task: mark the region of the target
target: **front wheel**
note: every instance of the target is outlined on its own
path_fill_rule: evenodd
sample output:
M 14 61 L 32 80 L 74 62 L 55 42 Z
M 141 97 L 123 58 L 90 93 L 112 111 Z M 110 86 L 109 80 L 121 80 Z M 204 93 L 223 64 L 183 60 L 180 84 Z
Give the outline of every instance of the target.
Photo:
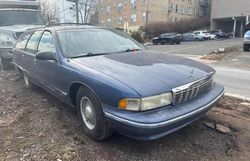
M 112 133 L 112 130 L 109 129 L 106 122 L 102 109 L 101 105 L 97 97 L 91 91 L 86 88 L 82 87 L 80 87 L 79 91 L 78 89 L 76 100 L 77 112 L 83 127 L 83 129 L 87 136 L 94 140 L 100 141 L 105 139 L 109 137 Z

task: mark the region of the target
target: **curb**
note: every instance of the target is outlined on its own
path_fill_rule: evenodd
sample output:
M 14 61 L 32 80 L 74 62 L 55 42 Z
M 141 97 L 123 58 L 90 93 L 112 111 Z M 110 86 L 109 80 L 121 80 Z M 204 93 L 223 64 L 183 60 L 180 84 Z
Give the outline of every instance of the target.
M 233 97 L 238 99 L 247 100 L 245 101 L 250 101 L 250 98 L 238 95 L 229 93 L 225 93 L 225 96 Z

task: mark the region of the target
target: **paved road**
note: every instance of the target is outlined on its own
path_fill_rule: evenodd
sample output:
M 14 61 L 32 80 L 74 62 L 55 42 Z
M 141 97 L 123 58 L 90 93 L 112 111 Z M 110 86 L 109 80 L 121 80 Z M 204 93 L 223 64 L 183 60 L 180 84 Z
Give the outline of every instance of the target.
M 214 66 L 217 72 L 215 77 L 216 81 L 224 85 L 226 90 L 226 93 L 231 95 L 243 98 L 248 99 L 250 100 L 250 70 L 238 69 L 233 68 L 225 66 Z
M 229 47 L 236 45 L 238 45 L 242 43 L 242 39 L 224 39 L 220 40 L 216 40 L 199 42 L 184 42 L 179 45 L 153 45 L 147 46 L 151 49 L 155 51 L 163 51 L 169 53 L 180 55 L 189 55 L 189 57 L 194 56 L 199 56 L 207 54 L 220 48 L 224 48 Z
M 217 73 L 215 77 L 216 81 L 224 85 L 226 90 L 226 93 L 232 95 L 248 99 L 250 100 L 250 69 L 248 65 L 248 68 L 245 61 L 244 63 L 244 55 L 246 57 L 247 54 L 240 53 L 237 51 L 233 58 L 235 59 L 239 57 L 238 67 L 230 66 L 230 62 L 225 64 L 221 63 L 209 64 L 208 65 L 212 66 L 216 69 Z M 153 45 L 149 48 L 156 51 L 165 51 L 165 52 L 183 56 L 189 58 L 197 60 L 202 56 L 220 48 L 224 48 L 242 44 L 242 39 L 228 39 L 226 40 L 220 40 L 200 42 L 191 42 L 187 43 L 185 42 L 180 45 Z

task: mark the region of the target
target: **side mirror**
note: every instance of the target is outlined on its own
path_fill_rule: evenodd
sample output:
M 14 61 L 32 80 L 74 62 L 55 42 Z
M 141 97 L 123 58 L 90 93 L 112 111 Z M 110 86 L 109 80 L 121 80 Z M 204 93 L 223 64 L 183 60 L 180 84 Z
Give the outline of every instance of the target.
M 55 58 L 55 53 L 51 52 L 47 51 L 49 52 L 38 52 L 36 55 L 36 59 L 39 60 L 52 60 L 57 61 L 56 56 Z

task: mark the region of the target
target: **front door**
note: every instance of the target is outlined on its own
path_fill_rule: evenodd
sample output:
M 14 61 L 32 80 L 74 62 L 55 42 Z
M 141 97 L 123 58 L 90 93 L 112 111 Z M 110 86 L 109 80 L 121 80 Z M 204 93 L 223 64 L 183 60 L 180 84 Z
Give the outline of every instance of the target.
M 55 60 L 35 60 L 35 69 L 38 76 L 39 82 L 46 88 L 50 90 L 54 93 L 56 93 L 55 81 L 57 76 L 57 73 L 55 72 L 59 66 L 59 62 Z M 56 59 L 58 60 L 57 53 L 56 55 L 56 50 L 55 46 L 51 32 L 47 31 L 44 31 L 38 45 L 38 52 L 47 52 L 54 53 Z

